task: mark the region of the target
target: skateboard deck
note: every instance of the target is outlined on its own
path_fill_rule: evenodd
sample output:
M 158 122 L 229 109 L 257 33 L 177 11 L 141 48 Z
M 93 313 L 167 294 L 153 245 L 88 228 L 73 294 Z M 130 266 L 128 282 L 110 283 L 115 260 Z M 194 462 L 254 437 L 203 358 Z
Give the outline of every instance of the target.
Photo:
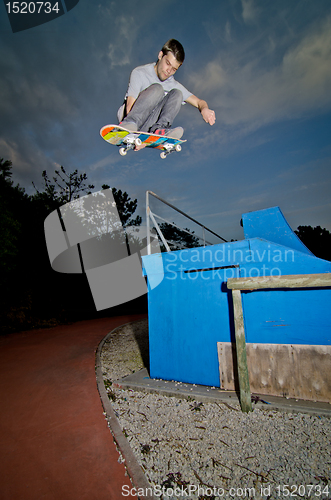
M 109 143 L 120 147 L 119 152 L 122 156 L 126 155 L 129 150 L 133 150 L 136 146 L 145 145 L 145 147 L 149 147 L 161 150 L 160 157 L 163 159 L 172 152 L 177 152 L 181 151 L 181 144 L 187 140 L 176 139 L 166 136 L 144 132 L 132 132 L 118 125 L 109 124 L 101 128 L 100 134 L 103 139 Z

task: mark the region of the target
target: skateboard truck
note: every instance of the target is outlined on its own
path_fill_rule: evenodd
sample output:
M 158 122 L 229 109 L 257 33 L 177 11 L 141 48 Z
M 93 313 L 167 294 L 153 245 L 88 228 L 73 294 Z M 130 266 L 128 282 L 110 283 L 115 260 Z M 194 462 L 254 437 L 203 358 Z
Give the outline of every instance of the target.
M 129 150 L 133 149 L 137 146 L 139 146 L 143 143 L 142 142 L 139 138 L 137 138 L 133 135 L 128 135 L 125 140 L 125 142 L 126 146 L 119 149 L 119 152 L 121 156 L 125 156 Z
M 165 159 L 167 155 L 173 152 L 180 152 L 181 150 L 182 149 L 180 144 L 176 144 L 175 146 L 171 144 L 164 144 L 164 149 L 165 147 L 166 151 L 162 151 L 160 154 L 161 159 Z

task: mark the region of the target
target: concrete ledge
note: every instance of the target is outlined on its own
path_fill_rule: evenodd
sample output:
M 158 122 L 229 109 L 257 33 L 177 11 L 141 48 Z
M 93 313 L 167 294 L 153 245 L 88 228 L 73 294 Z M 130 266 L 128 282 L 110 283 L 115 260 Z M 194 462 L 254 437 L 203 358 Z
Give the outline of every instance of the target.
M 227 391 L 211 387 L 180 382 L 155 379 L 150 378 L 146 368 L 113 383 L 113 386 L 124 389 L 129 389 L 153 393 L 181 398 L 190 398 L 205 402 L 212 402 L 223 403 L 228 407 L 234 404 L 240 404 L 239 395 L 234 391 Z M 331 417 L 331 405 L 328 403 L 315 402 L 258 394 L 253 394 L 253 409 L 258 408 L 268 410 L 276 410 L 290 412 L 300 412 L 313 415 Z M 236 410 L 238 408 L 231 408 Z

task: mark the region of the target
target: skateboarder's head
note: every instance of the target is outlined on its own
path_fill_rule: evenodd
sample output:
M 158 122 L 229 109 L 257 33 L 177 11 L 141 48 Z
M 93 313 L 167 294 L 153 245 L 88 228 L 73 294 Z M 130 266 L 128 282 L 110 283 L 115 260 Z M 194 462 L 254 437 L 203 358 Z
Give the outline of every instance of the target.
M 184 62 L 185 56 L 184 48 L 180 42 L 174 39 L 169 39 L 164 45 L 161 50 L 164 56 L 165 55 L 169 53 L 169 52 L 173 54 L 177 61 L 180 65 Z
M 183 62 L 185 57 L 185 53 L 182 45 L 178 41 L 174 39 L 169 39 L 164 45 L 158 55 L 158 60 L 155 67 L 157 75 L 162 82 L 174 74 Z

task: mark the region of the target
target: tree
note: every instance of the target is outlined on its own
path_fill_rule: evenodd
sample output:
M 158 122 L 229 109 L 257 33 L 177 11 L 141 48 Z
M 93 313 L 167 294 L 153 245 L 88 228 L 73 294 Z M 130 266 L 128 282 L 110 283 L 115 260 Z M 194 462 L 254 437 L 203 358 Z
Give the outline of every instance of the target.
M 182 230 L 168 223 L 161 223 L 160 226 L 161 231 L 168 243 L 171 250 L 179 250 L 185 248 L 191 248 L 196 247 L 201 245 L 198 238 L 194 236 L 194 232 L 190 232 L 189 229 Z
M 62 166 L 51 180 L 48 176 L 47 171 L 43 172 L 44 190 L 37 190 L 34 195 L 28 196 L 23 188 L 14 185 L 11 179 L 11 162 L 0 159 L 0 283 L 6 291 L 0 311 L 0 330 L 8 332 L 37 327 L 51 326 L 70 320 L 77 320 L 96 313 L 85 275 L 57 273 L 52 270 L 48 256 L 44 233 L 44 221 L 48 214 L 68 202 L 73 201 L 86 194 L 90 194 L 93 187 L 87 180 L 87 175 L 78 173 L 79 171 L 67 172 Z M 137 200 L 131 200 L 127 193 L 113 188 L 112 192 L 122 214 L 122 219 L 125 225 L 140 225 L 141 216 L 132 217 L 137 207 Z M 85 199 L 87 210 L 92 209 L 89 205 L 89 197 Z
M 92 184 L 86 184 L 87 178 L 87 173 L 78 173 L 77 169 L 72 172 L 67 172 L 62 165 L 59 170 L 55 170 L 55 175 L 53 178 L 53 184 L 49 177 L 46 170 L 42 172 L 42 175 L 44 183 L 44 191 L 40 192 L 36 187 L 34 183 L 32 183 L 38 193 L 34 196 L 34 200 L 43 202 L 47 207 L 48 205 L 50 211 L 64 204 L 79 198 L 82 193 L 89 194 L 94 187 Z
M 11 170 L 12 166 L 12 162 L 8 160 L 4 160 L 2 157 L 0 160 L 0 176 L 1 180 L 7 180 L 11 177 L 12 173 Z
M 93 184 L 87 184 L 87 173 L 78 173 L 77 169 L 72 172 L 67 172 L 62 165 L 60 170 L 56 170 L 53 179 L 53 184 L 48 176 L 47 172 L 43 171 L 42 175 L 44 183 L 44 189 L 42 192 L 37 189 L 34 183 L 33 184 L 37 193 L 33 196 L 34 201 L 44 206 L 48 213 L 67 203 L 77 199 L 82 195 L 91 194 L 91 189 L 95 189 Z M 134 220 L 132 217 L 137 207 L 137 199 L 132 200 L 126 192 L 112 188 L 112 192 L 123 227 L 132 226 L 139 226 L 143 219 L 138 215 Z M 101 189 L 109 189 L 110 186 L 103 184 Z
M 28 197 L 23 189 L 19 185 L 14 186 L 11 177 L 12 162 L 1 158 L 0 161 L 0 286 L 7 286 L 10 279 L 10 275 L 17 267 L 19 260 L 19 255 L 20 241 L 22 241 L 22 214 L 27 217 L 28 207 Z
M 327 260 L 331 260 L 331 235 L 329 231 L 324 228 L 323 230 L 320 226 L 315 227 L 309 226 L 299 226 L 294 232 L 300 239 L 309 250 L 317 257 Z
M 112 188 L 112 192 L 116 205 L 120 219 L 124 228 L 131 226 L 141 226 L 142 218 L 138 215 L 134 220 L 132 217 L 136 210 L 137 206 L 137 199 L 132 200 L 126 192 L 122 192 L 122 190 L 117 190 L 116 188 Z M 102 189 L 108 189 L 111 187 L 106 184 L 102 185 Z

